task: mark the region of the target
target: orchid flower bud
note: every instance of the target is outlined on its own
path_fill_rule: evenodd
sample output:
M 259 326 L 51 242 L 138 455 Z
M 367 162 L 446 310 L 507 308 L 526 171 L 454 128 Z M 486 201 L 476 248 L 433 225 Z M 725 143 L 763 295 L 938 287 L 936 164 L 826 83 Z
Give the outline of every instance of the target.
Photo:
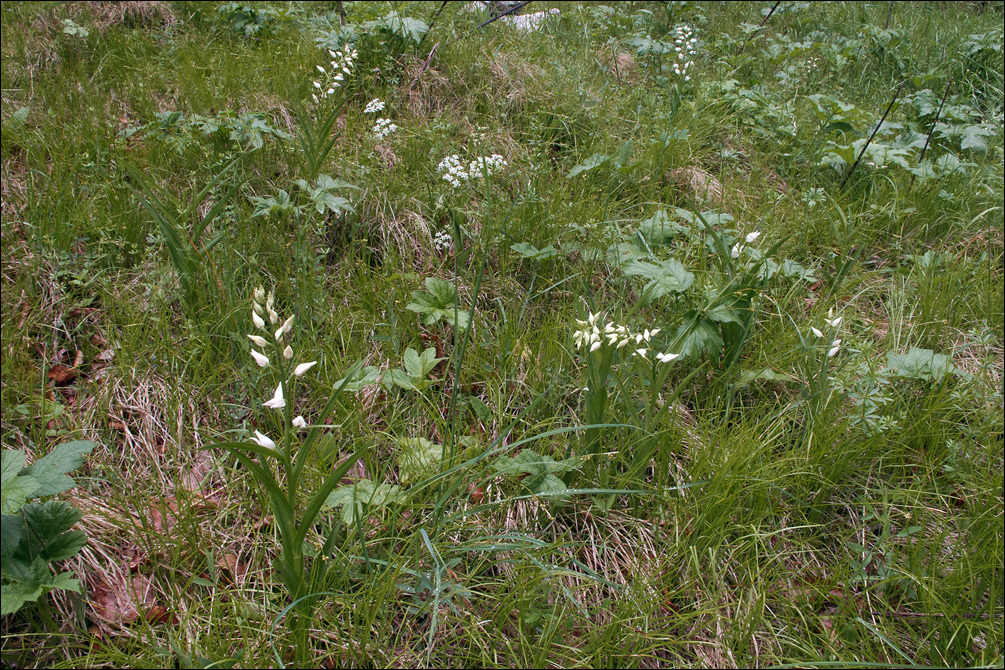
M 260 446 L 271 449 L 277 449 L 275 442 L 273 441 L 267 436 L 260 432 L 256 430 L 255 433 L 255 437 L 251 438 L 252 441 L 256 443 Z
M 304 374 L 312 367 L 318 362 L 316 361 L 310 361 L 312 362 L 303 363 L 297 366 L 294 370 L 294 375 L 298 377 L 302 376 Z
M 282 332 L 287 333 L 291 331 L 293 323 L 294 323 L 295 315 L 291 315 L 282 325 Z
M 264 403 L 263 406 L 275 409 L 280 409 L 284 408 L 286 404 L 283 393 L 282 382 L 279 383 L 272 399 Z
M 260 329 L 265 330 L 265 323 L 261 316 L 260 317 L 257 313 L 253 311 L 252 315 L 252 319 L 255 326 Z
M 263 368 L 268 366 L 270 363 L 269 358 L 253 349 L 251 349 L 250 352 L 252 356 L 258 365 Z
M 292 349 L 289 345 L 284 349 L 283 354 L 283 358 L 286 360 L 290 360 L 293 356 L 293 351 Z
M 250 334 L 249 333 L 248 337 L 252 342 L 258 346 L 263 347 L 263 348 L 268 346 L 269 342 L 262 337 Z
M 307 424 L 303 416 L 299 415 L 292 420 L 292 426 L 299 428 L 306 428 Z

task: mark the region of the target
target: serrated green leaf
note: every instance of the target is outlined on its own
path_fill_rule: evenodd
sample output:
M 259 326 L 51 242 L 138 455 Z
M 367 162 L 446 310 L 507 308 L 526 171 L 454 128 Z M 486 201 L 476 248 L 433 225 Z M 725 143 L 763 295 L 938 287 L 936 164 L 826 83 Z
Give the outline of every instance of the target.
M 12 514 L 20 510 L 29 496 L 32 496 L 39 486 L 38 482 L 29 476 L 19 476 L 2 485 L 2 489 L 0 489 L 0 511 L 4 514 Z
M 34 602 L 43 592 L 42 586 L 38 586 L 15 582 L 15 583 L 0 585 L 0 615 L 4 616 L 15 613 L 27 602 Z
M 3 514 L 0 518 L 0 555 L 7 556 L 13 555 L 19 545 L 25 539 L 25 531 L 22 517 L 16 514 L 12 515 Z
M 85 462 L 85 458 L 96 446 L 93 441 L 85 440 L 78 440 L 64 443 L 56 446 L 50 453 L 38 460 L 25 470 L 25 475 L 33 477 L 40 485 L 33 495 L 40 497 L 58 494 L 75 486 L 74 481 L 65 474 L 78 468 Z
M 428 292 L 435 300 L 435 304 L 442 308 L 454 305 L 457 299 L 457 289 L 453 284 L 437 277 L 427 277 L 425 280 L 425 285 Z
M 51 562 L 61 560 L 66 560 L 74 557 L 87 543 L 87 538 L 85 533 L 80 530 L 75 530 L 62 533 L 46 543 L 42 553 L 43 558 Z
M 20 450 L 9 450 L 5 449 L 0 454 L 0 485 L 5 486 L 20 474 L 21 470 L 24 468 L 25 456 L 24 452 Z
M 675 334 L 674 339 L 680 341 L 679 354 L 685 358 L 698 358 L 703 351 L 707 349 L 717 356 L 722 349 L 723 343 L 715 323 L 706 319 L 700 319 L 691 327 L 687 324 L 681 326 Z
M 22 510 L 27 529 L 32 533 L 43 543 L 47 543 L 74 526 L 81 519 L 81 512 L 65 501 L 49 500 L 51 501 L 28 503 Z
M 666 295 L 683 293 L 693 284 L 695 277 L 678 261 L 674 259 L 669 259 L 652 263 L 635 260 L 628 262 L 624 267 L 625 274 L 633 276 L 640 276 L 650 280 L 645 288 L 646 302 L 650 301 Z

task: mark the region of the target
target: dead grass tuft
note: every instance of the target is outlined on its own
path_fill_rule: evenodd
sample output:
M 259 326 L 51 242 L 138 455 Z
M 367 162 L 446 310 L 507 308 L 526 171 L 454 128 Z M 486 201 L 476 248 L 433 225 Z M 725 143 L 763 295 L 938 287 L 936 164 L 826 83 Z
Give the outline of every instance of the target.
M 168 3 L 157 0 L 133 0 L 121 2 L 102 1 L 98 2 L 79 2 L 69 3 L 71 16 L 78 14 L 86 8 L 90 13 L 95 27 L 102 33 L 112 26 L 121 26 L 127 28 L 143 28 L 169 25 L 178 21 L 174 11 Z
M 677 189 L 698 203 L 720 206 L 723 201 L 723 188 L 721 182 L 707 171 L 697 167 L 681 167 L 673 170 L 664 178 Z

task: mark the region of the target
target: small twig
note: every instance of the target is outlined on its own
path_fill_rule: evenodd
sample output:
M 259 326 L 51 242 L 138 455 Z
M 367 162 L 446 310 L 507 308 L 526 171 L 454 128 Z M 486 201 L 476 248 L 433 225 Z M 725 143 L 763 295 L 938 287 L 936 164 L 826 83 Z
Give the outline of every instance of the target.
M 777 0 L 774 5 L 766 16 L 762 20 L 758 27 L 759 28 L 763 27 L 768 20 L 779 6 L 782 0 Z
M 921 165 L 938 121 L 949 93 L 951 85 L 956 75 L 953 75 L 948 82 L 938 110 L 927 137 L 918 161 L 919 166 Z M 913 185 L 916 175 L 912 174 L 912 178 L 908 188 L 908 192 Z
M 888 14 L 886 21 L 884 25 L 884 30 L 887 30 L 889 26 L 891 20 L 894 3 L 892 0 L 890 3 Z
M 408 90 L 409 94 L 418 82 L 421 76 L 429 66 L 436 52 L 440 42 L 436 42 L 430 51 L 424 63 L 416 75 Z
M 855 170 L 871 143 L 881 127 L 896 101 L 905 83 L 901 83 L 894 95 L 882 117 L 866 143 L 863 147 L 848 173 L 839 186 L 839 190 L 841 190 Z
M 527 5 L 530 4 L 530 0 L 526 0 L 528 1 L 522 2 L 508 10 L 493 17 L 487 20 L 474 28 L 477 30 L 497 20 L 515 12 Z
M 746 46 L 757 32 L 763 27 L 773 14 L 781 3 L 781 0 L 776 0 L 776 2 L 768 13 L 757 26 L 757 29 L 752 32 L 742 46 L 738 53 L 738 55 L 742 54 Z
M 443 0 L 439 8 L 430 22 L 428 30 L 423 35 L 417 47 L 417 51 L 421 47 L 425 40 L 427 36 L 431 33 L 433 28 L 441 13 L 448 3 L 448 0 Z
M 342 0 L 337 0 L 336 5 L 337 3 L 337 8 L 339 16 L 340 27 L 345 27 L 346 19 Z

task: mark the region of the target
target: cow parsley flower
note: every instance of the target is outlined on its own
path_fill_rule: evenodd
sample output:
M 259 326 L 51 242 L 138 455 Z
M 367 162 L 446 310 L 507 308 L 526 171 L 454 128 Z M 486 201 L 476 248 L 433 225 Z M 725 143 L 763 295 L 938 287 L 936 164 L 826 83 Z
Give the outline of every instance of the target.
M 374 135 L 377 140 L 381 140 L 397 131 L 398 126 L 389 119 L 383 118 L 378 118 L 372 130 Z
M 373 114 L 377 112 L 382 111 L 385 107 L 385 103 L 377 98 L 373 98 L 365 107 L 363 111 L 366 114 Z

